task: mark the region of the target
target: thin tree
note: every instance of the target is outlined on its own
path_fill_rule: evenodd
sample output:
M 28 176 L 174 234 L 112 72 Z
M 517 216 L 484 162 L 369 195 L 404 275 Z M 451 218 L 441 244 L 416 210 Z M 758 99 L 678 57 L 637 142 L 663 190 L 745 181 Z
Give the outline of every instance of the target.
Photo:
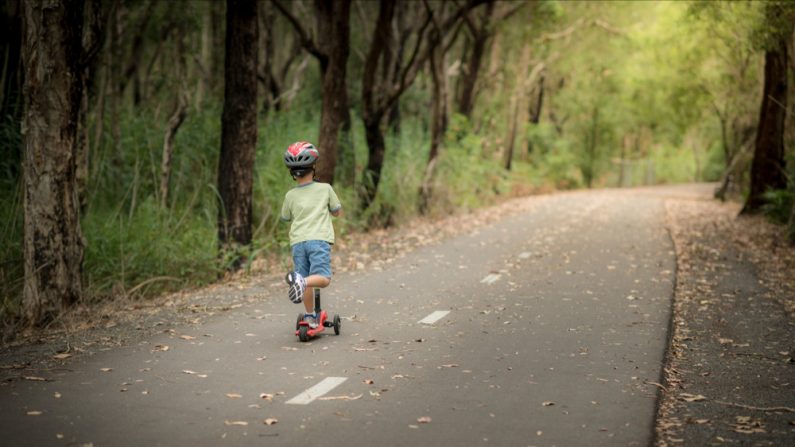
M 389 45 L 395 40 L 389 38 L 388 31 L 393 25 L 396 9 L 396 2 L 388 0 L 380 0 L 378 16 L 365 62 L 362 84 L 362 112 L 368 149 L 368 161 L 364 174 L 362 194 L 362 201 L 365 208 L 369 207 L 375 199 L 379 184 L 386 150 L 384 134 L 384 118 L 405 91 L 415 80 L 419 70 L 430 57 L 434 48 L 442 43 L 443 38 L 470 9 L 482 3 L 482 0 L 470 0 L 447 17 L 438 19 L 440 33 L 428 33 L 435 11 L 425 3 L 421 6 L 425 12 L 416 14 L 418 18 L 410 23 L 411 29 L 401 31 L 401 36 L 414 35 L 414 44 L 406 62 L 393 57 L 394 49 Z M 383 63 L 384 59 L 392 56 L 391 62 L 398 67 Z M 400 74 L 396 83 L 392 81 L 396 68 Z
M 186 55 L 183 30 L 177 28 L 175 33 L 176 43 L 174 50 L 174 55 L 176 76 L 176 80 L 174 104 L 174 111 L 168 121 L 164 138 L 163 148 L 161 162 L 160 195 L 161 208 L 167 208 L 170 189 L 171 168 L 173 157 L 174 141 L 177 133 L 187 116 L 189 104 L 189 100 L 185 85 L 187 81 Z
M 428 159 L 419 192 L 418 209 L 421 214 L 428 213 L 432 192 L 432 184 L 436 165 L 440 155 L 444 137 L 449 123 L 447 68 L 445 57 L 449 49 L 455 41 L 458 33 L 453 33 L 448 43 L 444 43 L 444 30 L 441 29 L 439 21 L 431 14 L 433 26 L 428 37 L 432 41 L 436 41 L 440 43 L 431 49 L 428 63 L 429 71 L 431 75 L 432 94 L 431 107 L 431 139 Z M 446 5 L 442 4 L 442 9 Z
M 458 101 L 458 112 L 470 119 L 478 92 L 477 87 L 483 58 L 486 53 L 494 35 L 497 30 L 496 25 L 512 16 L 525 6 L 525 2 L 508 3 L 509 7 L 497 8 L 498 3 L 494 0 L 485 0 L 485 8 L 479 8 L 479 13 L 472 12 L 464 17 L 466 28 L 468 32 L 468 38 L 469 44 L 463 56 L 463 71 L 459 86 Z
M 320 179 L 329 183 L 334 182 L 337 159 L 341 138 L 340 131 L 346 123 L 350 123 L 350 117 L 346 78 L 347 62 L 350 50 L 349 38 L 350 32 L 349 18 L 350 14 L 350 0 L 314 0 L 314 6 L 316 21 L 316 38 L 309 33 L 295 16 L 277 0 L 272 1 L 293 26 L 305 50 L 314 56 L 319 62 L 322 81 L 322 98 L 320 131 L 318 139 L 318 146 L 322 153 L 317 169 L 317 174 Z M 343 135 L 342 140 L 348 140 Z
M 42 324 L 79 300 L 82 294 L 82 265 L 84 248 L 80 225 L 78 191 L 76 178 L 77 126 L 83 84 L 81 78 L 84 56 L 82 48 L 83 0 L 35 1 L 23 1 L 23 24 L 22 57 L 24 69 L 24 147 L 23 160 L 24 216 L 24 285 L 22 306 L 25 321 L 29 324 Z
M 227 13 L 225 75 L 224 102 L 223 108 L 221 145 L 218 175 L 218 192 L 220 201 L 218 211 L 218 237 L 222 252 L 232 252 L 235 257 L 229 268 L 238 269 L 244 260 L 237 254 L 239 249 L 250 244 L 252 237 L 252 206 L 253 174 L 257 137 L 257 55 L 258 33 L 257 0 L 227 0 Z

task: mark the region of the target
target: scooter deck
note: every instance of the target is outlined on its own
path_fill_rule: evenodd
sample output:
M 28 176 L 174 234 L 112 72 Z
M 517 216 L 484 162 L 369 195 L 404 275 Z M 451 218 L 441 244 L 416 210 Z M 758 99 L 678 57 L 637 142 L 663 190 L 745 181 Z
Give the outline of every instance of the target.
M 325 311 L 321 311 L 319 320 L 318 325 L 315 329 L 310 327 L 307 331 L 307 334 L 309 337 L 313 337 L 320 334 L 320 333 L 324 332 L 325 328 L 330 326 L 327 322 L 327 315 Z M 298 323 L 299 329 L 295 333 L 296 336 L 298 336 L 300 331 L 300 326 L 309 326 L 309 322 L 302 321 Z

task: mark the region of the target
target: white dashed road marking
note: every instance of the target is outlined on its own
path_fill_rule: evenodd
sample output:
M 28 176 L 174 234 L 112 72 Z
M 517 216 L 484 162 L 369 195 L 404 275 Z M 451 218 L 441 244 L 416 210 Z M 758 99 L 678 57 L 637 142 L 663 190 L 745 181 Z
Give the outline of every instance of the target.
M 489 285 L 493 284 L 495 282 L 500 279 L 501 275 L 499 274 L 491 273 L 481 280 L 481 283 L 485 283 Z
M 435 311 L 418 322 L 418 323 L 423 324 L 429 324 L 427 325 L 433 324 L 451 312 L 449 311 Z
M 288 404 L 304 405 L 308 404 L 327 393 L 347 380 L 347 377 L 327 377 L 317 384 L 286 402 Z

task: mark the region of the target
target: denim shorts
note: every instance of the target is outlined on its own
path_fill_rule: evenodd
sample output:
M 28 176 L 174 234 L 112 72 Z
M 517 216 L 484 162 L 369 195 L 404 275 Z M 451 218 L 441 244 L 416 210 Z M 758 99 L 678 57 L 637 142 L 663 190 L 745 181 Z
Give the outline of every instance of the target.
M 319 275 L 330 279 L 332 275 L 331 268 L 331 248 L 328 242 L 320 240 L 310 240 L 298 243 L 292 246 L 292 253 L 295 271 L 305 277 L 313 275 Z

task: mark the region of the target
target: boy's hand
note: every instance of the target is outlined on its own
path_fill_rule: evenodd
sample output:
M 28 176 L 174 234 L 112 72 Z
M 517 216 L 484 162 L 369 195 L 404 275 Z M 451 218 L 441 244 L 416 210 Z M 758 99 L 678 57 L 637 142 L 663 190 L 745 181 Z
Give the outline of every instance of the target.
M 340 217 L 342 213 L 342 209 L 341 208 L 334 211 L 331 211 L 330 214 L 335 217 Z

